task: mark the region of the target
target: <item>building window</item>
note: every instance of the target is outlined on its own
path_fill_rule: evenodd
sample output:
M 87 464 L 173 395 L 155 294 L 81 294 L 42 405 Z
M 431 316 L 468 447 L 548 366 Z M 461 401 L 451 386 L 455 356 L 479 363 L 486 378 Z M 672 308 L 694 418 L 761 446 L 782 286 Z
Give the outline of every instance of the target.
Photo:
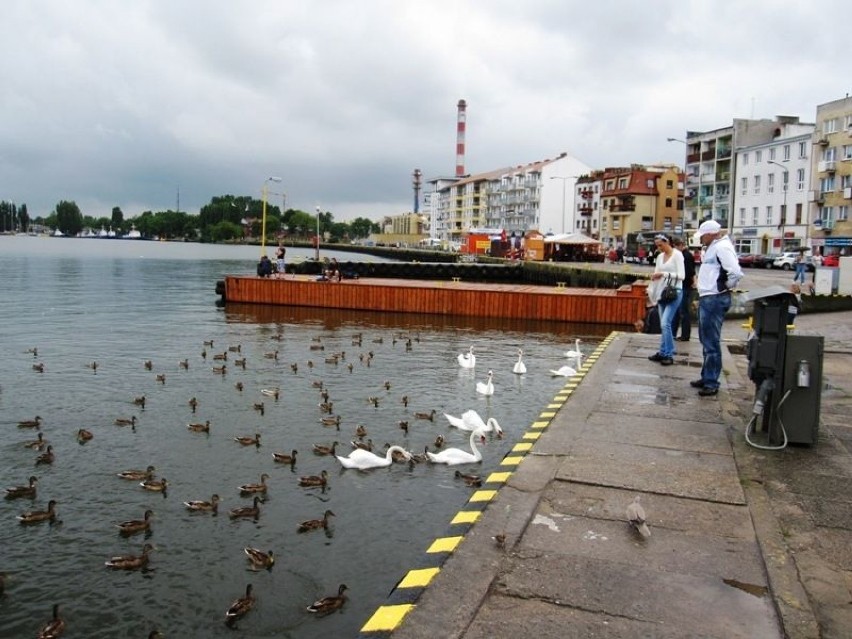
M 626 177 L 622 177 L 618 179 L 618 188 L 621 189 L 626 189 L 628 186 L 628 178 Z
M 850 187 L 852 187 L 852 174 L 848 175 L 841 176 L 841 182 L 840 187 L 843 189 Z
M 849 114 L 844 116 L 844 129 L 848 130 L 848 129 L 852 128 L 852 114 Z
M 674 184 L 672 180 L 667 180 L 666 183 L 666 188 L 668 189 L 672 189 L 674 188 Z
M 665 199 L 665 207 L 667 208 L 671 208 L 673 204 L 673 202 L 672 198 L 668 197 L 666 198 Z
M 751 224 L 755 226 L 759 224 L 759 208 L 757 207 L 753 207 L 752 210 L 752 220 Z
M 749 157 L 748 153 L 743 153 L 742 156 L 742 164 L 743 166 L 747 166 L 748 164 Z
M 837 118 L 834 118 L 823 121 L 823 134 L 829 134 L 837 132 L 837 126 L 838 122 Z
M 741 180 L 741 195 L 747 195 L 748 187 L 748 178 L 746 177 L 742 177 Z
M 774 147 L 769 149 L 769 160 L 773 160 L 773 162 L 776 158 L 776 147 L 775 149 Z
M 767 176 L 767 193 L 774 193 L 775 174 L 770 172 Z
M 807 158 L 807 143 L 803 141 L 799 143 L 799 153 L 798 157 L 801 159 Z
M 755 176 L 754 177 L 754 189 L 753 193 L 756 195 L 759 195 L 761 190 L 761 176 L 757 175 Z
M 790 145 L 784 145 L 782 150 L 783 154 L 783 161 L 788 161 L 790 160 L 790 156 L 791 150 Z
M 746 209 L 744 208 L 740 208 L 739 211 L 739 226 L 745 226 L 746 224 Z
M 771 206 L 766 206 L 765 217 L 765 225 L 769 225 L 773 224 L 773 207 Z
M 801 168 L 797 170 L 797 191 L 802 192 L 805 187 L 805 169 Z
M 839 220 L 844 220 L 844 221 L 848 219 L 849 207 L 848 205 L 843 205 L 838 207 L 838 211 L 837 218 Z
M 762 160 L 762 152 L 761 150 L 757 150 L 756 152 L 755 150 L 755 163 L 760 163 Z
M 802 223 L 803 205 L 802 203 L 797 203 L 795 211 L 795 224 L 799 225 Z M 785 217 L 786 219 L 786 210 L 782 215 L 782 224 L 786 222 Z
M 836 155 L 837 147 L 827 147 L 823 152 L 823 161 L 836 161 Z
M 847 160 L 852 160 L 852 145 L 844 145 L 842 148 L 842 159 Z
M 820 188 L 823 193 L 829 192 L 835 190 L 835 176 L 828 176 L 820 180 Z

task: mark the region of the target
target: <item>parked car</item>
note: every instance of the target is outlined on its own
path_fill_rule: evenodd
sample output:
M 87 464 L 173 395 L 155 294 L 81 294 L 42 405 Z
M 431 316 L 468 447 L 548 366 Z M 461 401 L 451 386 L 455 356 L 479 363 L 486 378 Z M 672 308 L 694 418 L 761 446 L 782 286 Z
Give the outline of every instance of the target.
M 753 267 L 757 255 L 753 254 L 745 253 L 741 253 L 737 255 L 739 264 L 742 267 Z
M 756 255 L 753 263 L 753 267 L 758 268 L 764 268 L 769 269 L 773 268 L 774 261 L 782 254 L 778 253 L 769 253 L 771 254 Z
M 773 267 L 789 271 L 795 268 L 795 264 L 801 252 L 797 251 L 783 252 L 773 263 Z M 810 271 L 814 270 L 814 266 L 809 251 L 806 251 L 804 256 L 806 263 L 806 270 Z

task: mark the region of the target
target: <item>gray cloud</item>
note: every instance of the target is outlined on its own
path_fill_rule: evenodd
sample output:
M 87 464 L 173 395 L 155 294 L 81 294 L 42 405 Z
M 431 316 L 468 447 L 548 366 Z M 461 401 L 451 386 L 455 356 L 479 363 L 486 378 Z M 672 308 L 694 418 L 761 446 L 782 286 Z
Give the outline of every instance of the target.
M 460 0 L 402 3 L 385 0 L 305 2 L 265 0 L 246 4 L 218 1 L 109 3 L 102 1 L 14 0 L 4 4 L 4 36 L 0 41 L 0 199 L 27 203 L 33 216 L 47 214 L 60 199 L 75 199 L 87 215 L 107 215 L 116 204 L 128 215 L 174 207 L 179 187 L 182 210 L 195 212 L 215 194 L 259 194 L 266 176 L 283 176 L 289 205 L 311 210 L 318 204 L 340 219 L 387 214 L 412 209 L 411 172 L 419 167 L 427 177 L 452 173 L 455 162 L 455 105 L 460 97 L 468 101 L 467 168 L 471 173 L 547 158 L 565 150 L 591 166 L 683 160 L 683 146 L 666 143 L 666 137 L 723 126 L 735 117 L 795 115 L 812 122 L 816 105 L 846 95 L 841 69 L 846 5 L 838 0 L 721 2 L 658 0 L 642 3 L 531 0 L 527 2 Z

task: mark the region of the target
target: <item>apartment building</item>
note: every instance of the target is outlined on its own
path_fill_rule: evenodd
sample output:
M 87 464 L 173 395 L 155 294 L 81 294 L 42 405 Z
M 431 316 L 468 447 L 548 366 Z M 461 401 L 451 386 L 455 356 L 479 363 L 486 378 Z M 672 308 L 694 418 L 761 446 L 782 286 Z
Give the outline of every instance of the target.
M 809 245 L 809 215 L 808 192 L 811 179 L 812 139 L 815 125 L 796 122 L 778 123 L 771 141 L 736 148 L 734 156 L 736 179 L 734 195 L 734 211 L 730 225 L 730 233 L 738 252 L 753 254 L 778 253 Z
M 579 175 L 590 172 L 589 166 L 563 152 L 555 158 L 456 178 L 435 178 L 427 180 L 429 215 L 433 217 L 433 237 L 448 241 L 459 241 L 473 228 L 498 228 L 510 233 L 522 234 L 529 230 L 539 230 L 544 233 L 569 231 L 574 227 L 573 210 L 569 196 Z
M 774 119 L 734 119 L 732 125 L 705 132 L 688 131 L 685 142 L 686 148 L 686 193 L 684 223 L 684 230 L 695 230 L 703 219 L 711 217 L 721 223 L 723 227 L 730 227 L 736 174 L 736 166 L 733 160 L 735 150 L 768 142 L 777 137 L 779 126 L 798 124 L 798 117 L 778 116 Z
M 812 246 L 817 247 L 825 254 L 840 253 L 846 255 L 852 254 L 852 225 L 849 215 L 852 204 L 852 98 L 848 97 L 817 106 L 815 130 L 813 134 L 813 152 L 811 160 L 812 181 L 809 196 L 812 225 Z
M 589 204 L 593 215 L 595 203 L 595 187 L 599 185 L 600 240 L 611 246 L 625 244 L 629 233 L 654 230 L 662 230 L 680 234 L 682 230 L 684 176 L 677 166 L 653 166 L 633 165 L 625 168 L 608 168 L 590 175 L 578 190 L 580 211 L 589 211 Z

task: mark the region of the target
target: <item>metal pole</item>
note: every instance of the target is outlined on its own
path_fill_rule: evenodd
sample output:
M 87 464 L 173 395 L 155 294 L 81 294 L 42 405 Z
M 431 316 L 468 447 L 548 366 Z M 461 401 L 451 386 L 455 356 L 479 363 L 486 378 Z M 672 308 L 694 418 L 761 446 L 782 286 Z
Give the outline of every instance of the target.
M 320 253 L 319 249 L 320 245 L 320 213 L 321 209 L 319 205 L 316 208 L 317 215 L 317 219 L 316 240 L 315 238 L 316 246 L 316 261 L 319 262 L 320 258 Z
M 261 256 L 265 255 L 266 227 L 266 216 L 267 200 L 268 184 L 270 181 L 275 182 L 282 182 L 282 177 L 269 176 L 264 182 L 262 190 L 262 226 L 261 249 Z

